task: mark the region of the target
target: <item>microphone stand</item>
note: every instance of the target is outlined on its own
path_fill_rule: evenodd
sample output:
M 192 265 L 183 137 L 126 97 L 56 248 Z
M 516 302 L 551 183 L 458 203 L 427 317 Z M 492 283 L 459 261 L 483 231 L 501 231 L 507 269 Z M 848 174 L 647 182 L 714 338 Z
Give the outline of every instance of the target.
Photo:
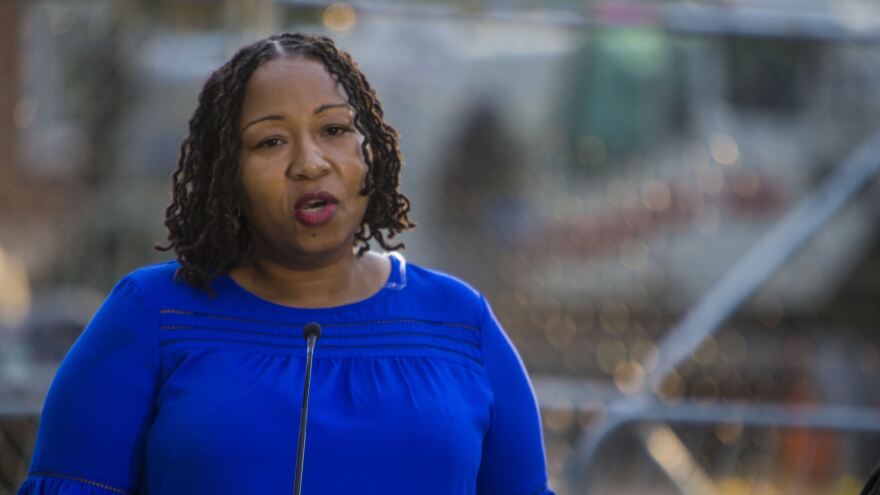
M 314 322 L 306 324 L 303 331 L 303 335 L 307 342 L 307 355 L 305 381 L 303 395 L 300 419 L 294 486 L 294 495 L 301 495 L 302 474 L 304 459 L 307 417 L 312 364 L 314 350 L 317 338 L 320 337 L 321 331 L 320 325 Z

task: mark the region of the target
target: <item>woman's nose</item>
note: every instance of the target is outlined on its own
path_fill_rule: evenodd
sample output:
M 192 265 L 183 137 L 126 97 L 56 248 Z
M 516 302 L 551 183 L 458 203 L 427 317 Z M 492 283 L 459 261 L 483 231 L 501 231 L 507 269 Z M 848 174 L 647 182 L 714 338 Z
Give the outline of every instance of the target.
M 297 150 L 293 153 L 288 166 L 288 176 L 294 179 L 303 180 L 313 180 L 319 178 L 328 173 L 330 169 L 330 165 L 320 147 L 310 139 L 301 140 Z

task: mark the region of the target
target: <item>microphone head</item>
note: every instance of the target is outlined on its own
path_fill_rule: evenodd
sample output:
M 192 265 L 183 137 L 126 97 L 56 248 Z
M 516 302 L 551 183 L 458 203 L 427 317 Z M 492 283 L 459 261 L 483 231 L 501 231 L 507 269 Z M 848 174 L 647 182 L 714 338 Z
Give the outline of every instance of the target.
M 304 326 L 303 335 L 305 339 L 308 339 L 310 335 L 314 335 L 316 339 L 320 337 L 321 333 L 321 327 L 318 323 L 314 322 L 310 322 Z

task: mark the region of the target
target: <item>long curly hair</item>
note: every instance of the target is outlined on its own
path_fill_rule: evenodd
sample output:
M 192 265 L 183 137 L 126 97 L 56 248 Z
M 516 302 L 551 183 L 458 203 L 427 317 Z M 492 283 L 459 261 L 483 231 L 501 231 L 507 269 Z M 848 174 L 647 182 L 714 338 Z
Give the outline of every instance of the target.
M 173 174 L 172 200 L 166 211 L 165 225 L 168 231 L 168 245 L 154 247 L 161 251 L 174 250 L 181 265 L 175 276 L 192 286 L 210 291 L 210 281 L 242 263 L 250 253 L 250 226 L 242 213 L 239 157 L 241 142 L 239 127 L 246 84 L 255 70 L 268 61 L 279 58 L 301 56 L 321 62 L 343 87 L 350 105 L 355 109 L 354 126 L 363 135 L 362 152 L 368 169 L 364 186 L 360 193 L 369 196 L 368 205 L 354 243 L 359 257 L 368 250 L 371 238 L 385 250 L 403 249 L 404 243 L 390 244 L 388 239 L 416 225 L 408 218 L 411 202 L 399 190 L 399 176 L 403 161 L 396 130 L 384 121 L 384 114 L 376 93 L 349 54 L 337 48 L 330 38 L 292 33 L 281 33 L 245 46 L 210 76 L 199 95 L 197 108 L 189 122 L 189 133 L 182 143 L 177 170 Z

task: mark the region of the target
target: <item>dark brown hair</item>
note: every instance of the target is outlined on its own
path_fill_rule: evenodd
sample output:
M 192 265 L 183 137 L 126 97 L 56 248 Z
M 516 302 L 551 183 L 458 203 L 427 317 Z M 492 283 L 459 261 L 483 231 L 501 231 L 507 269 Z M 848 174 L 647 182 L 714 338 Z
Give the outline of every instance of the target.
M 165 211 L 169 245 L 155 247 L 161 251 L 175 250 L 181 266 L 176 275 L 195 287 L 209 290 L 210 281 L 239 265 L 248 255 L 250 247 L 250 228 L 240 205 L 240 172 L 239 155 L 241 144 L 239 125 L 246 84 L 254 71 L 267 61 L 287 56 L 301 56 L 321 62 L 342 86 L 355 113 L 354 125 L 364 137 L 362 150 L 368 169 L 362 194 L 369 196 L 368 205 L 360 227 L 355 236 L 358 257 L 368 250 L 371 238 L 387 250 L 403 248 L 403 243 L 391 244 L 386 240 L 416 225 L 408 218 L 411 202 L 399 190 L 399 176 L 403 161 L 395 129 L 386 123 L 377 95 L 348 53 L 337 48 L 330 38 L 283 32 L 244 47 L 210 76 L 199 95 L 197 107 L 189 123 L 189 133 L 182 143 L 178 167 L 173 176 L 172 201 Z

